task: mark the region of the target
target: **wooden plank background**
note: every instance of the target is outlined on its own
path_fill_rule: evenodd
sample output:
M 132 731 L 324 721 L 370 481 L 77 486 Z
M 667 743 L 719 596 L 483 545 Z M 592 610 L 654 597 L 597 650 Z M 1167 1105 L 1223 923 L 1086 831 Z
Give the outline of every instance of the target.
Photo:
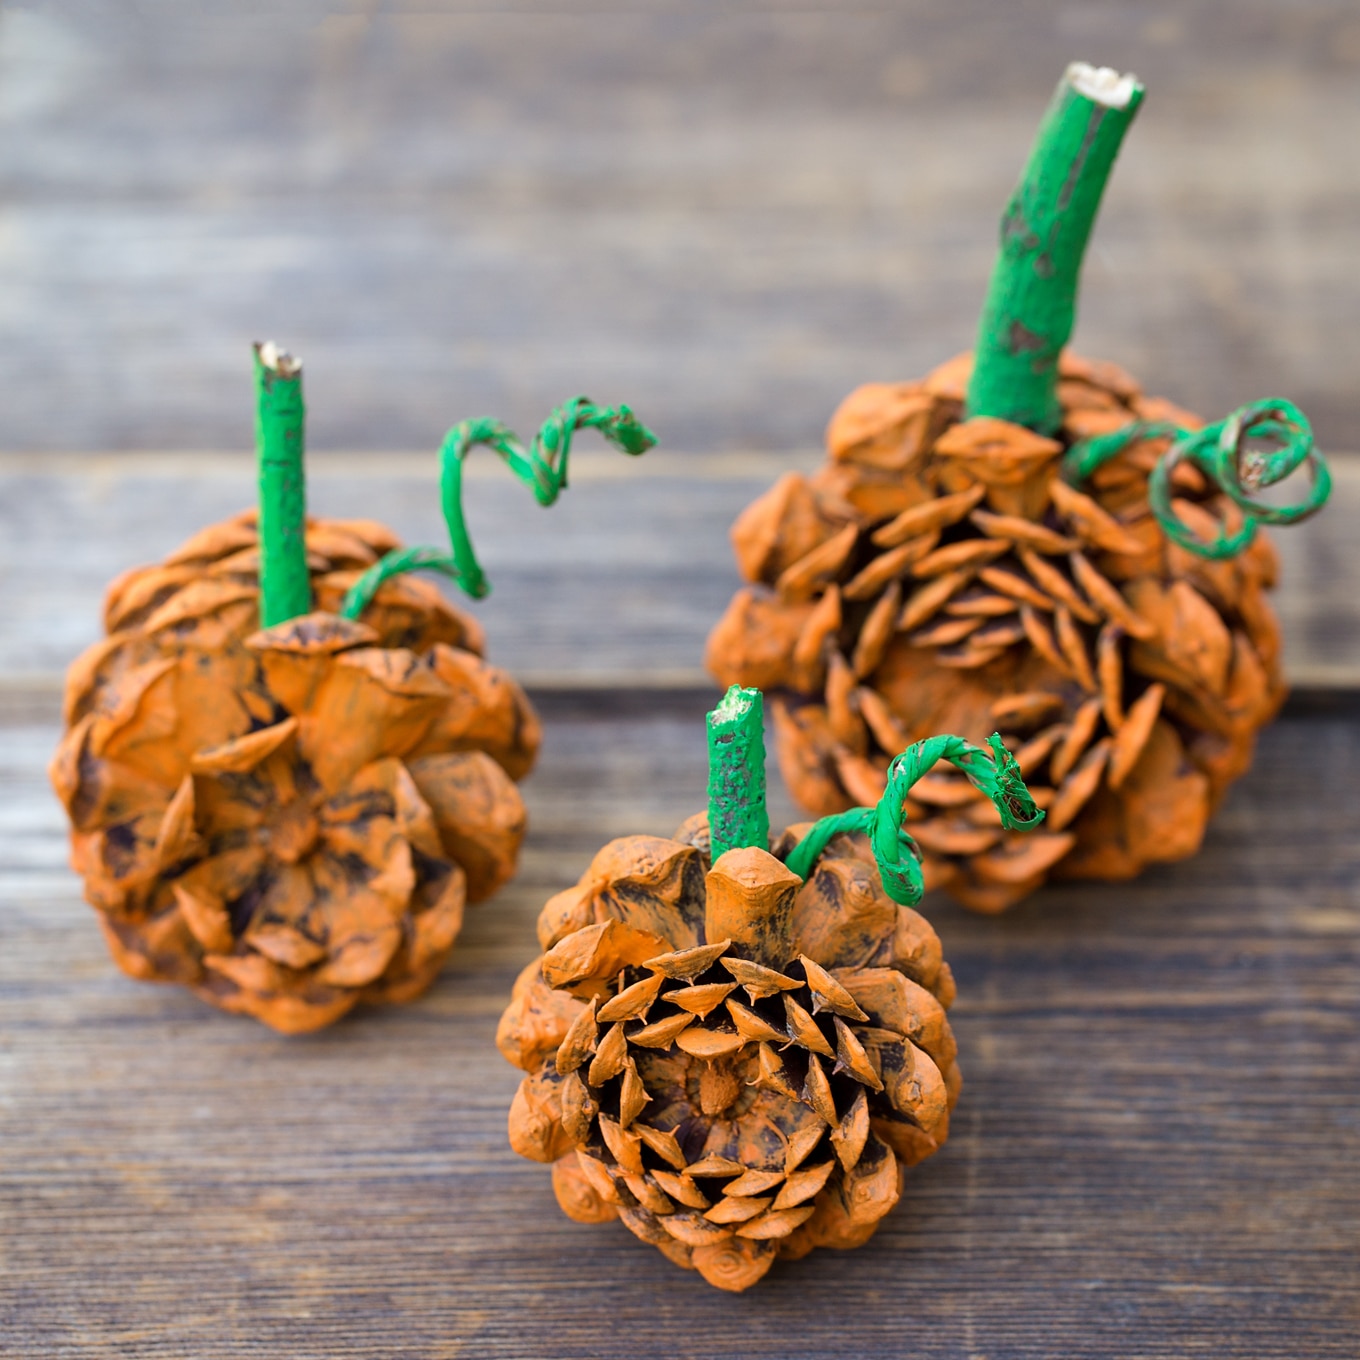
M 532 954 L 535 912 L 614 834 L 669 831 L 703 799 L 701 640 L 735 583 L 725 532 L 735 511 L 788 466 L 808 467 L 830 409 L 858 381 L 915 374 L 969 342 L 1002 202 L 1059 68 L 1076 56 L 1138 70 L 1152 92 L 1120 165 L 1088 268 L 1080 341 L 1210 416 L 1272 391 L 1301 401 L 1329 449 L 1358 450 L 1360 19 L 1351 0 L 904 0 L 900 3 L 666 0 L 242 0 L 34 0 L 0 16 L 0 870 L 0 1355 L 18 1357 L 601 1360 L 1072 1360 L 1076 1357 L 1353 1360 L 1360 1328 L 1360 589 L 1360 458 L 1340 457 L 1334 506 L 1280 543 L 1290 674 L 1302 691 L 1225 804 L 1199 857 L 1123 885 L 1050 887 L 996 921 L 928 902 L 961 986 L 955 1016 L 966 1085 L 949 1146 L 912 1175 L 904 1201 L 867 1248 L 779 1267 L 749 1295 L 721 1296 L 614 1227 L 574 1226 L 558 1213 L 545 1170 L 511 1154 L 503 1131 L 516 1075 L 491 1044 L 514 974 Z M 64 824 L 45 783 L 61 670 L 96 633 L 103 582 L 249 500 L 250 443 L 247 341 L 272 332 L 307 357 L 314 508 L 385 518 L 412 541 L 439 541 L 432 448 L 454 418 L 494 411 L 526 432 L 572 391 L 631 401 L 666 441 L 642 462 L 584 451 L 571 493 L 545 516 L 490 460 L 472 466 L 469 512 L 496 593 L 479 607 L 495 658 L 531 682 L 548 726 L 520 876 L 470 919 L 450 966 L 427 998 L 291 1041 L 115 971 L 66 863 Z M 774 780 L 775 821 L 792 811 Z
M 818 453 L 686 455 L 657 448 L 640 459 L 585 447 L 572 458 L 572 484 L 556 505 L 544 511 L 489 453 L 469 459 L 466 505 L 471 531 L 494 591 L 471 608 L 487 627 L 490 656 L 538 688 L 703 687 L 703 641 L 739 583 L 727 531 L 740 509 L 789 468 L 815 468 Z M 69 659 L 99 635 L 99 605 L 105 583 L 127 567 L 156 559 L 181 542 L 193 528 L 225 517 L 252 503 L 255 481 L 253 454 L 121 454 L 93 456 L 0 454 L 0 686 L 54 690 Z M 1334 457 L 1333 501 L 1315 520 L 1273 534 L 1282 558 L 1282 582 L 1273 599 L 1284 625 L 1291 681 L 1310 689 L 1360 686 L 1360 549 L 1352 527 L 1360 521 L 1360 455 Z M 367 514 L 389 523 L 411 544 L 448 542 L 438 505 L 436 456 L 424 454 L 316 455 L 309 462 L 309 504 L 318 514 Z
M 57 727 L 32 710 L 0 730 L 0 899 L 4 910 L 0 973 L 0 1326 L 6 1357 L 474 1357 L 646 1360 L 1082 1357 L 1352 1358 L 1360 1325 L 1360 1007 L 1360 856 L 1353 825 L 1360 794 L 1360 728 L 1354 712 L 1288 719 L 1265 734 L 1254 773 L 1232 792 L 1200 857 L 1126 885 L 1049 887 L 1001 919 L 977 918 L 941 900 L 929 906 L 960 984 L 954 1014 L 966 1084 L 949 1145 L 911 1174 L 904 1200 L 868 1247 L 780 1266 L 753 1292 L 726 1297 L 639 1244 L 619 1225 L 579 1227 L 558 1212 L 545 1168 L 516 1158 L 505 1141 L 505 1114 L 518 1077 L 491 1042 L 514 975 L 532 953 L 536 909 L 613 834 L 668 831 L 703 800 L 702 695 L 606 705 L 548 696 L 545 759 L 526 787 L 533 828 L 518 880 L 471 917 L 451 964 L 427 998 L 407 1007 L 360 1014 L 317 1036 L 286 1040 L 171 989 L 135 983 L 117 974 L 64 866 L 64 826 L 40 775 Z
M 1111 186 L 1087 270 L 1079 343 L 1136 371 L 1154 388 L 1215 419 L 1247 400 L 1279 393 L 1302 403 L 1329 447 L 1360 448 L 1360 273 L 1355 266 L 1360 200 L 1360 17 L 1353 0 L 457 0 L 28 0 L 0 17 L 0 344 L 5 374 L 0 449 L 235 448 L 248 442 L 250 411 L 239 397 L 245 344 L 269 333 L 307 357 L 316 448 L 428 448 L 455 418 L 492 412 L 525 427 L 575 391 L 633 403 L 677 450 L 810 448 L 836 402 L 855 383 L 915 375 L 971 343 L 1001 211 L 1058 72 L 1075 57 L 1138 71 L 1150 90 Z

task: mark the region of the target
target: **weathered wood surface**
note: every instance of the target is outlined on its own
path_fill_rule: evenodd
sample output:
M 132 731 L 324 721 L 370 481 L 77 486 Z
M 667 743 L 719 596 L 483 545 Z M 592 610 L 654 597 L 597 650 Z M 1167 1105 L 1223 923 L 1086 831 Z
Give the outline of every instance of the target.
M 0 449 L 227 448 L 248 439 L 245 344 L 271 333 L 306 356 L 317 448 L 425 447 L 457 416 L 490 412 L 526 426 L 574 392 L 634 403 L 677 449 L 796 448 L 813 444 L 837 399 L 858 381 L 914 376 L 971 342 L 994 246 L 997 219 L 1059 71 L 1074 58 L 1136 70 L 1150 90 L 1097 226 L 1077 336 L 1081 348 L 1125 363 L 1154 388 L 1214 418 L 1257 396 L 1298 399 L 1330 446 L 1360 448 L 1360 272 L 1355 266 L 1360 200 L 1360 17 L 1352 0 L 764 0 L 756 6 L 697 0 L 316 0 L 224 5 L 213 0 L 29 0 L 0 11 Z
M 548 697 L 545 758 L 526 788 L 534 823 L 520 879 L 471 918 L 448 970 L 425 999 L 407 1008 L 362 1013 L 315 1037 L 288 1040 L 210 1010 L 182 991 L 134 983 L 115 972 L 64 862 L 64 829 L 41 772 L 57 733 L 51 709 L 6 707 L 0 755 L 0 1351 L 16 1360 L 86 1356 L 414 1360 L 441 1357 L 655 1360 L 978 1359 L 1213 1355 L 1214 1360 L 1351 1360 L 1360 1328 L 1360 845 L 1360 723 L 1352 712 L 1286 720 L 1264 734 L 1256 770 L 1233 790 L 1199 858 L 1118 887 L 1049 887 L 1003 919 L 975 918 L 941 901 L 929 906 L 961 985 L 955 1017 L 966 1081 L 950 1144 L 911 1175 L 904 1200 L 867 1248 L 782 1265 L 746 1296 L 723 1296 L 634 1241 L 620 1225 L 580 1228 L 560 1216 L 545 1168 L 517 1159 L 504 1140 L 505 1113 L 518 1076 L 493 1049 L 493 1030 L 517 969 L 534 953 L 533 916 L 611 834 L 667 830 L 703 800 L 702 694 L 636 701 Z
M 637 461 L 616 453 L 584 449 L 573 457 L 572 488 L 546 512 L 488 453 L 470 459 L 467 508 L 472 534 L 494 587 L 491 597 L 470 607 L 487 626 L 490 657 L 537 686 L 703 685 L 703 640 L 739 583 L 726 532 L 740 509 L 790 467 L 814 468 L 817 453 L 683 456 L 658 448 Z M 99 605 L 106 582 L 130 565 L 155 560 L 200 526 L 250 505 L 255 493 L 251 455 L 126 454 L 105 456 L 0 455 L 0 686 L 53 689 L 69 661 L 99 634 Z M 1360 519 L 1360 457 L 1335 457 L 1334 501 L 1314 521 L 1273 534 L 1283 560 L 1282 584 L 1274 598 L 1286 633 L 1288 671 L 1296 686 L 1360 687 L 1360 547 L 1352 528 Z M 436 458 L 429 454 L 316 455 L 309 462 L 309 503 L 317 514 L 370 515 L 391 524 L 411 543 L 441 544 L 448 540 L 438 506 Z
M 1058 69 L 1073 56 L 1137 70 L 1151 89 L 1097 230 L 1077 340 L 1211 417 L 1270 391 L 1299 399 L 1328 447 L 1360 448 L 1357 221 L 1360 23 L 1349 2 L 948 0 L 763 6 L 355 0 L 221 8 L 196 0 L 116 6 L 45 0 L 0 11 L 0 449 L 0 521 L 0 1354 L 30 1360 L 72 1356 L 604 1360 L 1114 1357 L 1352 1358 L 1360 1328 L 1360 848 L 1360 709 L 1303 706 L 1264 736 L 1256 771 L 1233 791 L 1200 858 L 1115 888 L 1054 887 L 995 922 L 931 903 L 961 986 L 955 1017 L 967 1082 L 951 1144 L 913 1175 L 906 1200 L 867 1249 L 780 1267 L 751 1295 L 722 1297 L 615 1228 L 579 1228 L 557 1212 L 545 1172 L 508 1151 L 503 1123 L 516 1078 L 491 1041 L 540 904 L 614 834 L 668 830 L 703 800 L 701 640 L 736 583 L 725 532 L 735 512 L 787 466 L 807 467 L 830 410 L 859 381 L 918 373 L 969 342 L 1003 203 Z M 270 332 L 305 354 L 315 449 L 430 449 L 455 418 L 494 411 L 526 432 L 571 392 L 631 402 L 679 454 L 582 456 L 572 493 L 546 515 L 490 461 L 472 466 L 471 524 L 497 591 L 480 607 L 495 658 L 538 686 L 549 728 L 521 876 L 472 916 L 446 976 L 416 1006 L 355 1016 L 323 1035 L 292 1041 L 116 973 L 65 861 L 64 825 L 44 780 L 61 669 L 94 635 L 104 582 L 251 498 L 248 456 L 127 451 L 244 448 L 250 438 L 246 342 Z M 1309 527 L 1279 535 L 1291 678 L 1312 689 L 1360 685 L 1359 462 L 1340 459 L 1336 504 Z M 384 517 L 411 541 L 440 542 L 432 454 L 316 456 L 310 470 L 316 510 Z

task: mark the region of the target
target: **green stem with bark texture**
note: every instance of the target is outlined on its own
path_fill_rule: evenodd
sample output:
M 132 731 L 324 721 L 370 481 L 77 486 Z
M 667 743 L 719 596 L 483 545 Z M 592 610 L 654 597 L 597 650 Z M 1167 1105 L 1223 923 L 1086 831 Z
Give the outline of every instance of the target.
M 752 847 L 769 849 L 769 822 L 766 802 L 765 751 L 763 732 L 763 696 L 759 690 L 733 685 L 707 720 L 709 759 L 708 802 L 712 857 L 714 862 L 729 849 Z
M 267 628 L 311 611 L 312 602 L 305 541 L 304 405 L 300 362 L 270 343 L 254 346 L 254 368 L 257 400 L 256 437 L 259 496 L 260 590 L 261 624 Z
M 1073 330 L 1081 264 L 1103 191 L 1124 136 L 1142 100 L 1144 88 L 1133 78 L 1075 63 L 1065 71 L 1039 129 L 1022 178 L 1002 217 L 1000 248 L 978 329 L 974 368 L 966 398 L 966 415 L 997 417 L 1050 435 L 1060 427 L 1061 415 L 1056 393 L 1058 356 Z

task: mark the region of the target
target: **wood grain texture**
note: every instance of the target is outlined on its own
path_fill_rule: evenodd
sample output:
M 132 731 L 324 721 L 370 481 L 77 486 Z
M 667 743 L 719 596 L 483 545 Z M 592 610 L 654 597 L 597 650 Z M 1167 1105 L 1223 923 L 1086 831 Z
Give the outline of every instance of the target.
M 0 349 L 6 361 L 0 449 L 232 447 L 248 440 L 247 342 L 272 333 L 306 357 L 315 448 L 426 447 L 457 417 L 490 413 L 526 427 L 578 390 L 604 402 L 629 401 L 677 449 L 796 448 L 812 445 L 838 399 L 858 382 L 913 377 L 972 342 L 999 221 L 1053 82 L 1072 58 L 1136 70 L 1150 90 L 1096 228 L 1076 337 L 1080 349 L 1122 362 L 1156 390 L 1212 418 L 1267 394 L 1297 399 L 1329 446 L 1360 447 L 1357 220 L 1359 216 L 1360 18 L 1352 0 L 768 0 L 745 5 L 698 0 L 332 0 L 215 4 L 208 0 L 35 0 L 0 12 Z
M 975 918 L 940 900 L 929 906 L 959 980 L 957 1028 L 966 1087 L 947 1149 L 911 1174 L 906 1196 L 867 1248 L 781 1265 L 751 1294 L 724 1297 L 635 1242 L 619 1225 L 584 1228 L 561 1217 L 546 1172 L 508 1149 L 503 1124 L 517 1075 L 495 1052 L 492 1033 L 516 971 L 532 954 L 535 911 L 613 834 L 666 831 L 704 800 L 702 693 L 652 702 L 545 695 L 545 760 L 526 788 L 533 823 L 522 875 L 504 894 L 473 913 L 450 967 L 427 998 L 407 1008 L 362 1013 L 321 1034 L 293 1041 L 115 972 L 64 862 L 64 826 L 40 773 L 57 733 L 51 712 L 7 708 L 0 747 L 0 1326 L 6 1357 L 438 1357 L 670 1360 L 1088 1356 L 1292 1360 L 1352 1356 L 1360 1318 L 1360 1003 L 1360 861 L 1352 821 L 1360 795 L 1360 727 L 1353 709 L 1284 721 L 1264 734 L 1256 770 L 1233 789 L 1200 857 L 1126 885 L 1049 887 L 1002 919 Z
M 820 455 L 731 454 L 698 456 L 657 449 L 638 460 L 585 447 L 573 456 L 571 490 L 546 511 L 490 456 L 469 459 L 466 509 L 473 537 L 493 587 L 492 596 L 468 606 L 486 624 L 490 658 L 537 686 L 703 685 L 703 642 L 739 582 L 726 532 L 740 510 L 789 468 L 813 469 Z M 256 492 L 250 455 L 125 454 L 105 456 L 0 456 L 0 685 L 55 688 L 70 660 L 99 635 L 99 607 L 106 582 L 129 566 L 158 559 L 200 526 L 249 506 Z M 1350 527 L 1360 521 L 1360 456 L 1336 457 L 1334 501 L 1315 520 L 1273 534 L 1283 560 L 1282 583 L 1273 600 L 1285 627 L 1287 672 L 1296 686 L 1360 687 L 1360 548 Z M 437 460 L 429 454 L 318 455 L 309 461 L 309 504 L 318 515 L 367 515 L 387 522 L 410 543 L 447 544 L 438 505 Z
M 0 449 L 0 508 L 0 1354 L 17 1357 L 622 1360 L 1166 1358 L 1350 1360 L 1360 1328 L 1360 848 L 1360 713 L 1320 702 L 1264 733 L 1255 771 L 1232 790 L 1201 857 L 1123 886 L 1049 888 L 997 921 L 930 903 L 961 987 L 955 1014 L 966 1084 L 953 1135 L 867 1249 L 781 1266 L 751 1295 L 722 1297 L 613 1226 L 585 1229 L 561 1217 L 544 1170 L 511 1154 L 503 1127 L 516 1076 L 491 1042 L 514 975 L 534 952 L 533 917 L 611 835 L 667 831 L 704 801 L 701 641 L 736 583 L 725 531 L 738 510 L 788 466 L 808 467 L 831 409 L 859 381 L 915 375 L 971 341 L 997 221 L 1056 73 L 1074 56 L 1136 70 L 1152 91 L 1098 224 L 1076 339 L 1209 417 L 1269 392 L 1298 399 L 1328 447 L 1360 448 L 1355 242 L 1360 21 L 1346 0 L 995 1 L 731 5 L 609 0 L 290 0 L 285 6 L 45 1 L 0 12 Z M 314 449 L 430 449 L 312 459 L 315 509 L 385 518 L 412 542 L 440 542 L 433 448 L 455 418 L 493 412 L 527 432 L 566 395 L 630 401 L 664 440 L 641 464 L 589 453 L 549 520 L 499 468 L 473 463 L 468 513 L 496 593 L 479 607 L 494 658 L 536 685 L 548 727 L 520 878 L 470 919 L 448 971 L 425 999 L 294 1041 L 116 973 L 66 863 L 65 825 L 41 773 L 57 737 L 54 695 L 62 668 L 94 636 L 105 581 L 251 499 L 249 456 L 130 451 L 243 448 L 250 442 L 247 342 L 273 332 L 306 356 Z M 1359 463 L 1341 459 L 1333 509 L 1278 541 L 1286 564 L 1279 604 L 1296 684 L 1360 684 Z M 775 778 L 773 821 L 793 814 Z

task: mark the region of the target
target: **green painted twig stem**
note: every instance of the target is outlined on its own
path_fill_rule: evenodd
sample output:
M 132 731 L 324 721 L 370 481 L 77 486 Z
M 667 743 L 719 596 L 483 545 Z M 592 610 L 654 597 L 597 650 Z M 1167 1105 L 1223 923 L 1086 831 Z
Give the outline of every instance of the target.
M 306 556 L 305 531 L 304 408 L 300 362 L 270 342 L 254 345 L 254 370 L 257 400 L 256 417 L 256 443 L 259 497 L 260 587 L 261 625 L 267 628 L 309 612 L 312 600 Z
M 1276 397 L 1240 407 L 1226 419 L 1193 431 L 1169 422 L 1134 422 L 1106 435 L 1092 437 L 1073 446 L 1064 457 L 1061 474 L 1069 483 L 1078 484 L 1134 442 L 1163 438 L 1174 440 L 1149 475 L 1148 496 L 1149 506 L 1166 535 L 1182 547 L 1205 558 L 1222 559 L 1237 555 L 1252 542 L 1258 523 L 1285 525 L 1299 522 L 1320 510 L 1331 493 L 1331 475 L 1325 460 L 1314 444 L 1311 426 L 1303 414 L 1292 402 Z M 1233 534 L 1221 531 L 1208 543 L 1183 524 L 1172 506 L 1171 474 L 1178 462 L 1191 462 L 1244 512 L 1242 527 Z M 1261 505 L 1252 494 L 1279 483 L 1306 463 L 1311 481 L 1308 494 L 1298 503 L 1281 506 Z M 1261 449 L 1248 441 L 1262 441 L 1274 447 Z
M 708 802 L 712 860 L 716 860 L 729 849 L 755 847 L 765 850 L 769 847 L 769 825 L 766 801 L 765 754 L 763 731 L 763 697 L 760 691 L 733 685 L 707 719 L 709 761 Z
M 786 866 L 805 880 L 833 837 L 844 833 L 865 833 L 869 838 L 886 892 L 895 902 L 912 907 L 924 894 L 919 847 L 904 828 L 904 804 L 910 788 L 942 758 L 957 766 L 997 807 L 1004 829 L 1022 830 L 1035 828 L 1045 815 L 1033 802 L 1013 756 L 1006 750 L 998 733 L 988 738 L 989 752 L 954 735 L 941 735 L 914 744 L 891 761 L 885 792 L 875 808 L 862 807 L 821 819 L 812 826 L 787 857 Z
M 999 252 L 979 325 L 973 372 L 966 398 L 966 415 L 997 417 L 1051 435 L 1062 423 L 1056 393 L 1058 356 L 1073 330 L 1081 263 L 1108 176 L 1124 136 L 1142 100 L 1144 88 L 1132 77 L 1074 62 L 1064 74 L 1040 126 L 1022 178 L 1002 215 Z
M 531 489 L 539 505 L 550 506 L 567 486 L 569 452 L 576 429 L 595 428 L 612 444 L 626 454 L 640 455 L 656 443 L 656 438 L 625 406 L 600 408 L 581 396 L 554 410 L 526 450 L 511 431 L 497 420 L 486 418 L 461 422 L 448 432 L 439 451 L 442 508 L 450 537 L 450 551 L 421 547 L 394 551 L 367 570 L 346 595 L 340 611 L 343 616 L 357 619 L 386 579 L 417 569 L 435 570 L 450 577 L 472 598 L 483 598 L 491 588 L 475 555 L 462 507 L 462 466 L 469 452 L 478 445 L 487 445 L 505 461 L 511 472 Z

